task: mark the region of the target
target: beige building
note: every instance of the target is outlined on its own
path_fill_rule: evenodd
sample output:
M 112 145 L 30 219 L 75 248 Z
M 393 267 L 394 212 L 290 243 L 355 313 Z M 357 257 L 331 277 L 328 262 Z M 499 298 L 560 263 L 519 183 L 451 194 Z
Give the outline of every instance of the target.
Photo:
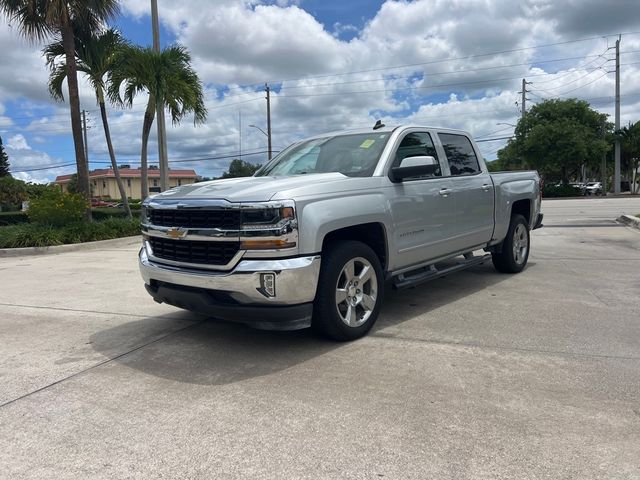
M 100 169 L 94 170 L 89 173 L 92 192 L 92 197 L 118 200 L 120 196 L 113 169 Z M 130 199 L 140 199 L 141 187 L 141 170 L 138 168 L 120 168 L 119 171 L 124 184 L 125 191 Z M 170 169 L 169 174 L 169 182 L 171 187 L 195 183 L 197 176 L 195 170 L 176 170 Z M 160 173 L 158 169 L 148 169 L 148 175 L 149 189 L 151 193 L 160 192 Z M 56 178 L 55 183 L 62 186 L 63 191 L 67 191 L 67 186 L 73 175 L 63 175 Z

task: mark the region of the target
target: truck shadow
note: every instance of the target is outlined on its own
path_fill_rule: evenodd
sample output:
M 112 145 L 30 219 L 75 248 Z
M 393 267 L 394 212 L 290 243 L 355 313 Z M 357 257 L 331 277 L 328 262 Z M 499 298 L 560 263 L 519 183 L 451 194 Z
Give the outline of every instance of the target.
M 346 348 L 355 344 L 333 342 L 316 336 L 310 329 L 290 332 L 274 332 L 257 330 L 243 325 L 215 321 L 182 310 L 172 314 L 147 318 L 124 324 L 94 334 L 90 339 L 95 350 L 125 366 L 154 376 L 184 383 L 208 385 L 223 385 L 280 372 L 337 349 Z M 511 276 L 496 273 L 490 265 L 481 265 L 411 289 L 402 291 L 389 291 L 382 312 L 372 333 L 397 325 L 423 315 L 426 330 L 430 321 L 428 314 L 433 310 L 507 280 Z

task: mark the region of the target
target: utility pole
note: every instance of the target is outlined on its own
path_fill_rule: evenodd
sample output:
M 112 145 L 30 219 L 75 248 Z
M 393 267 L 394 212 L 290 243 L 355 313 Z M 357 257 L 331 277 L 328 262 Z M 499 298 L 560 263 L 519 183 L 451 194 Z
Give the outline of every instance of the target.
M 238 113 L 238 122 L 239 142 L 239 159 L 242 160 L 242 120 L 241 111 L 239 108 Z
M 167 146 L 164 110 L 162 99 L 158 99 L 156 105 L 157 126 L 158 148 L 160 179 L 161 192 L 169 189 L 169 172 L 167 152 Z M 160 52 L 159 19 L 158 14 L 157 0 L 151 0 L 152 22 L 153 44 L 153 50 L 158 53 Z
M 619 194 L 621 189 L 620 166 L 621 146 L 617 133 L 620 129 L 620 41 L 621 37 L 620 36 L 616 42 L 616 53 L 615 57 L 616 63 L 616 67 L 615 71 L 616 75 L 615 86 L 615 130 L 616 134 L 615 139 L 614 174 L 614 193 Z
M 86 112 L 83 108 L 82 113 L 82 127 L 84 143 L 85 156 L 87 167 L 88 171 L 89 169 L 89 162 L 88 151 L 87 134 L 86 113 Z
M 272 141 L 271 124 L 270 101 L 270 87 L 265 82 L 265 86 L 267 105 L 267 126 L 268 148 L 268 159 L 271 160 L 272 158 Z
M 527 82 L 523 77 L 522 82 L 522 91 L 517 93 L 522 93 L 521 106 L 521 115 L 522 119 L 525 116 L 526 112 L 526 93 L 528 93 L 528 90 L 526 89 L 526 85 L 531 84 L 531 82 Z

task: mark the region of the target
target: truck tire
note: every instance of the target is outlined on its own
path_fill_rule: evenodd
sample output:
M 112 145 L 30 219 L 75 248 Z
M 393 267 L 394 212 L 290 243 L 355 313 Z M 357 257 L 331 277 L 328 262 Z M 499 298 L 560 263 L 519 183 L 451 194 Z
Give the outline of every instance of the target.
M 493 264 L 497 271 L 504 273 L 518 273 L 523 270 L 527 263 L 530 249 L 530 235 L 528 223 L 522 215 L 516 214 L 511 217 L 510 225 L 506 236 L 501 246 L 500 252 L 492 252 L 492 258 Z
M 366 335 L 376 321 L 382 303 L 384 291 L 384 278 L 380 261 L 375 252 L 366 244 L 355 241 L 347 241 L 331 245 L 323 256 L 312 322 L 314 330 L 334 340 L 343 341 L 355 340 Z

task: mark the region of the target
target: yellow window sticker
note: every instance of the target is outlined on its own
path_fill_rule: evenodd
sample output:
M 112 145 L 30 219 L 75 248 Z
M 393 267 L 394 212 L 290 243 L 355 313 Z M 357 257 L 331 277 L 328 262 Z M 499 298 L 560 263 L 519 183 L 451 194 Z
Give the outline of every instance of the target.
M 371 139 L 366 139 L 360 146 L 360 148 L 370 148 L 375 142 L 375 140 Z

